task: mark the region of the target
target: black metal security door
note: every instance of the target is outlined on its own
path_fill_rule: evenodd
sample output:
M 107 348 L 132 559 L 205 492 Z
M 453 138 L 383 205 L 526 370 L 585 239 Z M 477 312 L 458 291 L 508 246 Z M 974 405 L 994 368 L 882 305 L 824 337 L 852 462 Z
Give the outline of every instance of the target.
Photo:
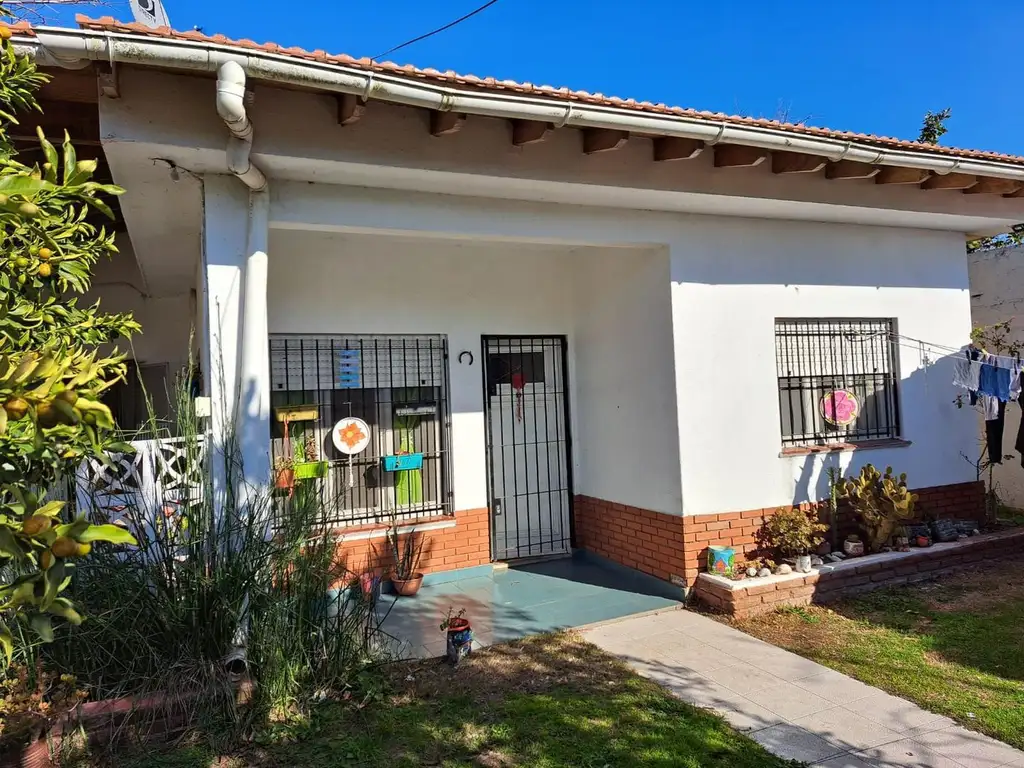
M 484 397 L 488 455 L 488 475 L 491 503 L 491 531 L 492 555 L 496 561 L 569 553 L 572 539 L 572 478 L 568 396 L 566 338 L 558 336 L 495 337 L 486 335 L 483 339 L 483 361 Z

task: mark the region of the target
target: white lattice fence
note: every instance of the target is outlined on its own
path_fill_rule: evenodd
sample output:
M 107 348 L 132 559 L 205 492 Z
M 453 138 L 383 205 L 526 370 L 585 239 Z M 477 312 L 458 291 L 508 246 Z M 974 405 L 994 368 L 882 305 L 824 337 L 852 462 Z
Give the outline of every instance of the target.
M 136 453 L 112 454 L 110 465 L 93 458 L 88 459 L 79 468 L 76 479 L 76 501 L 79 509 L 92 511 L 94 516 L 116 521 L 132 510 L 148 518 L 158 512 L 176 512 L 189 505 L 202 502 L 204 491 L 202 468 L 206 458 L 208 439 L 205 435 L 192 438 L 172 438 L 131 442 Z

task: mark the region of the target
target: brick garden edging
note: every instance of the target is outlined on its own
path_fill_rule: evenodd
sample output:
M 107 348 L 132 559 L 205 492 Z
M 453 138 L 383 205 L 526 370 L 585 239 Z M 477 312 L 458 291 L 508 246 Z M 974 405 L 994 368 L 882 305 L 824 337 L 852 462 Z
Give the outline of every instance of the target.
M 825 603 L 847 596 L 890 586 L 922 581 L 974 564 L 986 561 L 997 561 L 1003 555 L 1024 551 L 1024 528 L 977 536 L 963 541 L 936 544 L 929 548 L 864 556 L 818 567 L 810 574 L 775 575 L 763 578 L 750 578 L 737 581 L 707 573 L 700 573 L 694 588 L 695 599 L 701 604 L 716 611 L 739 618 L 744 618 L 770 612 L 781 606 L 802 606 L 814 603 Z

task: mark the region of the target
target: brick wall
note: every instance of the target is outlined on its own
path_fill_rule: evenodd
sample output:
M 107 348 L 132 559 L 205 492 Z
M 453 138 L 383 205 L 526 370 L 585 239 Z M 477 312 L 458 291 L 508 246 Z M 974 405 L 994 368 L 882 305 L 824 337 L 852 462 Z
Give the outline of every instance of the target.
M 487 508 L 455 512 L 454 517 L 455 527 L 423 531 L 424 544 L 420 570 L 425 573 L 466 568 L 490 563 L 489 522 L 489 512 Z M 379 534 L 369 538 L 341 539 L 338 544 L 339 560 L 349 572 L 358 573 L 368 570 L 386 571 L 391 563 L 386 539 Z M 386 525 L 372 525 L 344 529 L 344 536 L 367 533 L 381 534 L 388 529 Z M 409 521 L 409 525 L 419 522 L 425 524 L 447 521 L 453 518 L 430 517 L 419 521 Z
M 737 560 L 742 560 L 757 549 L 755 535 L 765 520 L 777 511 L 778 507 L 755 510 L 698 516 L 683 517 L 684 537 L 686 544 L 684 576 L 689 584 L 701 572 L 707 569 L 707 547 L 712 544 L 733 547 L 737 552 Z M 943 518 L 957 518 L 984 521 L 985 491 L 983 482 L 970 482 L 913 490 L 919 497 L 916 510 L 920 519 Z M 859 530 L 851 510 L 841 501 L 839 511 L 840 539 Z M 807 511 L 818 510 L 823 520 L 827 520 L 827 502 L 814 504 L 801 504 L 800 508 Z
M 693 591 L 698 602 L 717 611 L 740 618 L 771 612 L 780 606 L 826 603 L 848 596 L 884 587 L 922 581 L 972 565 L 988 561 L 997 564 L 1008 554 L 1019 552 L 1024 544 L 1024 528 L 975 537 L 965 541 L 901 553 L 849 560 L 829 570 L 823 569 L 810 574 L 732 582 L 727 586 L 708 574 L 701 574 Z
M 779 507 L 684 517 L 667 515 L 582 495 L 576 497 L 575 510 L 576 545 L 623 564 L 667 580 L 674 576 L 681 577 L 691 586 L 700 572 L 706 570 L 707 548 L 711 545 L 733 546 L 741 561 L 757 549 L 755 536 L 766 518 L 774 514 Z M 914 490 L 919 496 L 917 507 L 921 518 L 950 517 L 982 521 L 984 517 L 985 491 L 983 482 L 971 482 Z M 841 537 L 858 530 L 851 511 L 840 504 L 839 525 Z M 799 505 L 807 511 L 818 509 L 824 516 L 826 503 Z
M 666 580 L 683 575 L 683 556 L 684 552 L 682 518 L 655 512 L 586 496 L 576 496 L 574 506 L 576 545 L 619 563 Z

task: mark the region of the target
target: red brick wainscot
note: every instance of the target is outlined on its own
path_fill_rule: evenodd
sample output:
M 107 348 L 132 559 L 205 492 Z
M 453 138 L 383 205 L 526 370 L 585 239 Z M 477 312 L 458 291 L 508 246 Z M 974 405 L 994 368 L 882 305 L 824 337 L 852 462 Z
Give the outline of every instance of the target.
M 756 534 L 765 520 L 777 511 L 778 507 L 745 511 L 684 517 L 682 521 L 685 546 L 685 562 L 683 574 L 689 585 L 707 568 L 707 548 L 712 545 L 730 546 L 735 549 L 737 563 L 744 562 L 747 555 L 757 550 Z M 983 521 L 985 512 L 985 485 L 979 481 L 957 484 L 923 488 L 913 490 L 919 497 L 915 509 L 920 519 L 952 518 Z M 842 501 L 839 508 L 840 538 L 859 531 L 852 512 Z M 801 509 L 809 511 L 817 509 L 826 521 L 827 502 L 800 504 Z
M 864 556 L 818 567 L 813 573 L 778 575 L 762 578 L 749 578 L 737 581 L 707 573 L 699 574 L 694 593 L 699 603 L 716 611 L 740 618 L 766 613 L 782 606 L 799 606 L 833 601 L 842 597 L 870 591 L 884 587 L 922 581 L 974 564 L 990 561 L 995 563 L 1008 554 L 1020 552 L 1024 546 L 1024 529 L 1012 529 L 1000 532 L 980 535 L 963 541 L 936 544 L 929 548 Z
M 399 530 L 416 530 L 424 539 L 420 571 L 430 573 L 465 568 L 487 564 L 491 561 L 489 536 L 490 526 L 488 508 L 457 511 L 454 515 L 429 517 L 400 523 Z M 383 573 L 392 564 L 386 538 L 387 524 L 379 523 L 371 525 L 341 528 L 337 532 L 339 561 L 349 573 L 360 573 L 373 570 Z
M 679 582 L 683 579 L 684 561 L 683 518 L 577 494 L 574 500 L 574 516 L 576 545 L 628 567 L 636 569 L 667 581 Z

